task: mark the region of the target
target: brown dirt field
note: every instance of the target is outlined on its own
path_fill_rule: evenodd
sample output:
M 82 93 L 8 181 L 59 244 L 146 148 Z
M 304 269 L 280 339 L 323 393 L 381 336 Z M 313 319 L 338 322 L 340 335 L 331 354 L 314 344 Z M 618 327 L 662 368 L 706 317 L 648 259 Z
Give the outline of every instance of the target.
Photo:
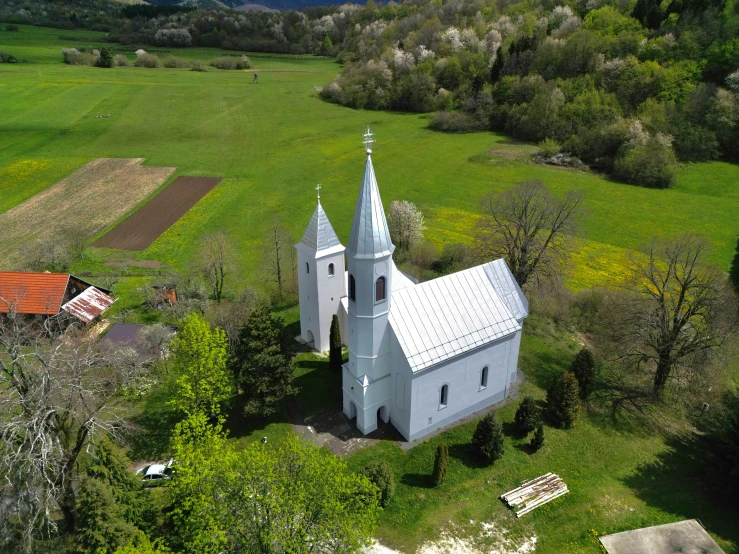
M 0 266 L 13 267 L 19 264 L 23 247 L 36 241 L 58 237 L 68 229 L 74 229 L 90 236 L 100 231 L 125 215 L 137 204 L 159 188 L 175 171 L 175 167 L 143 167 L 141 158 L 97 158 L 62 180 L 0 216 Z
M 97 247 L 139 251 L 144 250 L 181 217 L 222 180 L 220 178 L 186 177 L 178 177 L 149 202 L 93 244 Z

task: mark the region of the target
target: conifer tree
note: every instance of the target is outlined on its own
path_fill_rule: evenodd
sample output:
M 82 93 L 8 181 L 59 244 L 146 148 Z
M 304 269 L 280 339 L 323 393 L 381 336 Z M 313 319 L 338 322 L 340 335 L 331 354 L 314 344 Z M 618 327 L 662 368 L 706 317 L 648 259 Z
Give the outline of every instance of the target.
M 587 399 L 593 391 L 595 383 L 595 361 L 591 352 L 587 347 L 583 347 L 578 353 L 572 363 L 570 370 L 574 375 L 577 380 L 579 388 L 579 396 L 583 399 Z
M 573 373 L 567 372 L 560 375 L 547 393 L 547 413 L 553 424 L 561 428 L 568 428 L 572 426 L 578 418 L 580 406 L 579 395 L 579 389 L 577 381 Z
M 533 436 L 530 442 L 530 446 L 534 451 L 538 451 L 542 447 L 544 443 L 544 428 L 542 423 L 539 423 Z
M 93 554 L 101 552 L 113 552 L 120 546 L 124 546 L 132 542 L 141 532 L 125 520 L 123 507 L 117 503 L 111 489 L 106 483 L 94 478 L 85 478 L 79 488 L 75 510 L 77 529 L 75 540 L 78 552 Z
M 330 362 L 330 368 L 332 371 L 339 372 L 343 363 L 342 352 L 342 343 L 338 315 L 333 315 L 330 330 L 330 354 L 329 358 Z
M 432 479 L 435 486 L 439 486 L 445 482 L 448 470 L 449 460 L 448 448 L 446 444 L 442 443 L 437 447 L 434 464 Z
M 285 397 L 295 394 L 297 390 L 293 385 L 294 370 L 292 362 L 282 343 L 282 320 L 272 314 L 265 305 L 254 310 L 239 336 L 239 342 L 232 363 L 235 375 L 246 401 L 244 409 L 245 414 L 267 416 L 279 410 L 282 402 Z
M 501 423 L 497 421 L 494 412 L 491 412 L 478 422 L 477 426 L 473 435 L 471 447 L 474 454 L 486 463 L 491 464 L 503 456 L 504 451 L 504 447 L 503 443 L 504 437 Z
M 539 417 L 538 410 L 532 397 L 526 396 L 519 406 L 515 414 L 514 423 L 516 430 L 520 435 L 524 436 L 534 430 L 537 424 Z
M 105 68 L 111 68 L 113 64 L 113 60 L 110 49 L 107 47 L 102 47 L 100 50 L 100 54 L 97 66 Z

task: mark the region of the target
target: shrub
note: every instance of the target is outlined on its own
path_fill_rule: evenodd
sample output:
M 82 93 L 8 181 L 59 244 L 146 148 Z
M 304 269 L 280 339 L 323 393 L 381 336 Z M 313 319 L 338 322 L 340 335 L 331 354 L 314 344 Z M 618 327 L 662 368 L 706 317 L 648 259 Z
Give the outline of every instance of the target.
M 552 139 L 548 138 L 538 143 L 538 155 L 546 158 L 550 158 L 560 152 L 561 147 L 559 143 Z
M 385 507 L 394 494 L 395 490 L 394 472 L 390 466 L 383 460 L 375 460 L 363 468 L 359 473 L 365 476 L 379 489 L 380 495 L 380 505 Z
M 99 52 L 99 56 L 96 62 L 96 66 L 105 68 L 109 68 L 113 67 L 113 58 L 111 54 L 110 49 L 104 46 Z
M 6 52 L 0 51 L 0 63 L 17 63 L 17 58 L 11 54 L 10 54 Z
M 159 59 L 156 55 L 146 53 L 140 54 L 137 53 L 137 57 L 135 63 L 135 67 L 156 68 L 161 67 L 161 63 Z
M 432 129 L 438 131 L 452 133 L 467 133 L 479 131 L 485 129 L 485 124 L 463 112 L 452 112 L 442 111 L 440 112 L 435 112 L 432 116 L 428 126 Z
M 207 68 L 200 62 L 196 61 L 192 63 L 191 71 L 202 72 L 207 72 Z
M 191 46 L 192 42 L 192 37 L 187 29 L 159 29 L 154 36 L 155 44 L 168 46 L 183 47 Z
M 627 150 L 615 160 L 614 171 L 617 176 L 630 183 L 639 184 L 651 187 L 666 188 L 673 184 L 677 170 L 677 161 L 672 147 L 657 136 L 648 138 L 645 144 Z
M 11 32 L 17 32 L 20 30 L 18 26 L 16 25 L 6 25 L 5 28 L 6 31 Z
M 587 399 L 593 390 L 595 382 L 595 361 L 591 352 L 587 347 L 583 347 L 576 356 L 571 365 L 570 370 L 574 375 L 577 380 L 579 388 L 579 396 L 583 399 Z
M 577 380 L 571 372 L 567 372 L 560 375 L 547 393 L 547 413 L 553 424 L 561 428 L 568 428 L 572 426 L 578 418 L 580 406 L 579 401 L 579 389 Z
M 501 458 L 504 452 L 503 440 L 504 438 L 502 426 L 497 420 L 494 413 L 492 412 L 479 421 L 473 435 L 471 446 L 473 454 L 477 456 L 486 463 L 490 464 Z
M 245 56 L 238 57 L 234 56 L 221 56 L 211 60 L 210 65 L 218 69 L 229 70 L 239 70 L 248 69 L 251 67 L 249 58 Z
M 475 261 L 473 251 L 468 245 L 461 243 L 448 243 L 443 246 L 441 255 L 438 264 L 441 272 L 455 272 L 467 269 L 473 265 Z
M 514 423 L 516 431 L 521 435 L 524 436 L 534 430 L 538 422 L 538 410 L 532 397 L 526 396 L 519 406 L 515 414 Z
M 116 54 L 113 58 L 113 67 L 129 67 L 132 65 L 129 59 L 124 55 L 120 54 Z
M 90 53 L 82 52 L 75 48 L 62 48 L 63 62 L 70 65 L 95 65 L 98 57 Z
M 342 352 L 342 345 L 339 321 L 338 317 L 335 313 L 332 318 L 332 321 L 330 329 L 330 351 L 329 355 L 330 361 L 330 369 L 335 372 L 340 372 L 343 361 Z
M 181 68 L 186 67 L 185 62 L 181 59 L 172 55 L 168 55 L 164 60 L 163 65 L 166 68 Z
M 542 423 L 539 423 L 533 436 L 529 444 L 533 451 L 537 451 L 543 446 L 544 442 L 544 428 Z
M 432 480 L 435 486 L 439 486 L 445 482 L 447 475 L 449 463 L 449 456 L 447 444 L 442 443 L 437 448 L 434 462 L 434 466 L 432 476 Z

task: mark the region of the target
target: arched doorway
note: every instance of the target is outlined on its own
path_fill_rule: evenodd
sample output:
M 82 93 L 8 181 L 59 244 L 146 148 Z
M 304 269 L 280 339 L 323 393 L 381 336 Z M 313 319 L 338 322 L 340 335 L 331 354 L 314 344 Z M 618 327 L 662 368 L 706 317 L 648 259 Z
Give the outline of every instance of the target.
M 355 419 L 357 416 L 357 411 L 356 406 L 354 402 L 350 402 L 349 409 L 349 419 Z
M 381 406 L 377 411 L 377 423 L 379 427 L 382 423 L 387 423 L 388 421 L 388 414 L 387 407 L 385 406 Z
M 306 334 L 307 342 L 308 346 L 314 347 L 315 345 L 315 340 L 312 331 L 308 330 Z

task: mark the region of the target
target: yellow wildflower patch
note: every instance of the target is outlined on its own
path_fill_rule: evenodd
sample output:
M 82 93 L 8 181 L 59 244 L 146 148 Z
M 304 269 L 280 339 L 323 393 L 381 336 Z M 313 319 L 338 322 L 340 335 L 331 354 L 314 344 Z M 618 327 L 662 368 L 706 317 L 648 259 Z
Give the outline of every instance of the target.
M 50 165 L 50 160 L 28 159 L 22 159 L 8 166 L 0 168 L 0 190 L 16 185 L 20 182 L 26 182 L 31 180 L 37 174 L 47 169 Z

